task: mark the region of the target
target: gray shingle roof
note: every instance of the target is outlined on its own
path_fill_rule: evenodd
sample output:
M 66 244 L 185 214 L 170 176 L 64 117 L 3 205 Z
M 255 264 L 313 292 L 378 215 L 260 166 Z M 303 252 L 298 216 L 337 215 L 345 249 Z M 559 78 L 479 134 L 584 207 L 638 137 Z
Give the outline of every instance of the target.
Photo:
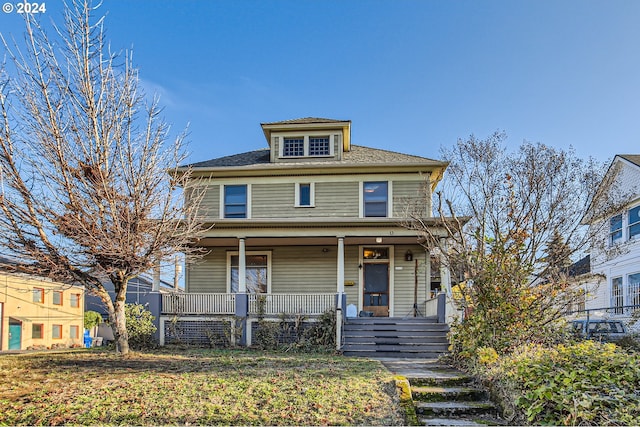
M 324 123 L 347 122 L 351 122 L 348 120 L 340 120 L 324 118 L 307 117 L 305 118 L 301 118 L 282 121 L 265 123 L 262 123 L 262 125 L 270 125 L 291 124 L 301 124 Z
M 368 147 L 352 145 L 351 151 L 343 153 L 343 159 L 340 161 L 332 161 L 322 160 L 316 161 L 308 158 L 293 162 L 287 162 L 286 165 L 293 166 L 308 165 L 329 166 L 346 165 L 366 165 L 413 164 L 439 162 L 439 161 L 423 157 Z M 268 167 L 272 165 L 280 167 L 283 163 L 270 163 L 270 152 L 268 148 L 254 151 L 232 155 L 195 163 L 188 165 L 194 168 L 217 168 L 251 166 L 257 166 Z

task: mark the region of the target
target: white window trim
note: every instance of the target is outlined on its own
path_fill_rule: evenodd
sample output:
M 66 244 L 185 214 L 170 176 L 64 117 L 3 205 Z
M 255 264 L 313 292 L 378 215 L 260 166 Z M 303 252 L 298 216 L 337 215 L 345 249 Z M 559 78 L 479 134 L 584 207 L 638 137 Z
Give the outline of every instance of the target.
M 635 205 L 626 210 L 625 215 L 623 215 L 623 239 L 625 236 L 625 231 L 626 233 L 626 240 L 630 241 L 640 239 L 640 235 L 631 236 L 631 226 L 636 224 L 638 223 L 631 224 L 629 221 L 630 212 L 634 209 L 640 207 L 640 205 Z M 626 228 L 625 225 L 625 221 L 626 223 Z
M 245 254 L 246 256 L 255 255 L 267 255 L 267 294 L 272 294 L 272 251 L 246 251 Z M 231 256 L 239 256 L 239 251 L 227 251 L 226 264 L 227 275 L 226 282 L 226 287 L 227 293 L 231 293 L 231 281 L 232 277 L 231 272 Z
M 387 213 L 386 218 L 393 218 L 393 181 L 389 180 L 372 178 L 367 180 L 359 181 L 359 218 L 371 218 L 364 216 L 364 182 L 387 182 Z M 384 218 L 382 217 L 370 217 L 373 218 Z
M 252 184 L 234 184 L 231 183 L 227 184 L 220 184 L 219 211 L 219 219 L 236 220 L 240 221 L 248 219 L 251 219 L 252 204 L 251 200 L 252 188 Z M 246 218 L 225 218 L 225 186 L 236 186 L 238 185 L 246 185 Z
M 295 184 L 295 198 L 294 207 L 299 208 L 315 208 L 315 182 L 299 182 Z M 304 184 L 310 185 L 310 205 L 300 205 L 300 186 Z

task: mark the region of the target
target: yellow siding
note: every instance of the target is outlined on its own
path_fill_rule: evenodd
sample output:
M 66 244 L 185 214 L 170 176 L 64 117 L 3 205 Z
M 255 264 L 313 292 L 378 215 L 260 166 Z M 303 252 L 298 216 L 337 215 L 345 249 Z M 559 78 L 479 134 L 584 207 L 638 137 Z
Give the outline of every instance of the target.
M 9 350 L 9 341 L 10 321 L 21 324 L 20 332 L 21 336 L 20 345 L 21 349 L 27 349 L 34 346 L 50 348 L 54 346 L 69 347 L 83 344 L 84 300 L 84 288 L 65 284 L 32 278 L 28 276 L 0 273 L 0 303 L 2 303 L 2 339 L 0 345 L 0 350 Z M 33 288 L 43 289 L 44 302 L 33 302 Z M 42 325 L 42 338 L 33 338 L 33 324 Z M 60 326 L 61 338 L 53 338 L 53 331 L 54 325 Z M 78 307 L 71 307 L 72 294 L 78 295 Z M 60 294 L 62 304 L 54 304 L 54 291 Z M 78 328 L 78 336 L 73 338 L 70 334 L 72 325 Z

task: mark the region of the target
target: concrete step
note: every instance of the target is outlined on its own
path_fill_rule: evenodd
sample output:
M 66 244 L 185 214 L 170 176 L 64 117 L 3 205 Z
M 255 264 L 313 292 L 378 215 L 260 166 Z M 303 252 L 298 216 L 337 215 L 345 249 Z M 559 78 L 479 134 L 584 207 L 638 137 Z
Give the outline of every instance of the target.
M 360 357 L 373 359 L 386 358 L 394 358 L 417 359 L 435 359 L 446 353 L 442 352 L 405 352 L 373 351 L 368 351 L 362 350 L 360 351 L 343 351 L 343 356 L 354 357 Z
M 456 418 L 436 417 L 421 417 L 419 420 L 420 425 L 429 426 L 468 426 L 473 427 L 484 426 L 482 427 L 491 426 L 498 426 L 505 425 L 504 421 L 491 417 Z
M 416 413 L 422 415 L 451 417 L 460 418 L 486 414 L 491 415 L 495 414 L 496 408 L 492 402 L 488 401 L 453 401 L 429 402 L 415 401 Z
M 440 401 L 483 401 L 488 399 L 488 393 L 483 389 L 467 386 L 455 386 L 451 387 L 433 386 L 416 386 L 411 388 L 412 396 L 414 400 L 419 401 L 439 402 Z
M 355 336 L 346 336 L 345 339 L 349 344 L 394 344 L 398 345 L 401 344 L 412 345 L 428 343 L 431 344 L 442 344 L 448 346 L 449 344 L 448 339 L 444 336 L 428 336 L 426 337 L 422 336 L 418 337 L 388 336 Z
M 432 316 L 430 317 L 410 317 L 406 318 L 390 317 L 367 317 L 347 318 L 345 325 L 346 324 L 392 324 L 401 323 L 406 324 L 410 323 L 425 324 L 429 323 L 433 324 L 437 324 L 437 317 Z
M 447 337 L 447 332 L 439 329 L 401 330 L 393 329 L 388 330 L 362 329 L 344 329 L 342 334 L 346 337 L 400 337 L 413 338 L 436 337 Z

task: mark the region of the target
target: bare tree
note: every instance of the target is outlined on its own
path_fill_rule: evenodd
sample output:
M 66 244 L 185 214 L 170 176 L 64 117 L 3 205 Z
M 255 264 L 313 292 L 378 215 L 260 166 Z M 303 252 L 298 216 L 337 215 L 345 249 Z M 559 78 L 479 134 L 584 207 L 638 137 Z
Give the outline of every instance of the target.
M 494 331 L 500 328 L 515 329 L 524 334 L 545 332 L 543 327 L 559 317 L 575 297 L 566 274 L 568 260 L 598 242 L 594 237 L 601 231 L 582 225 L 585 214 L 605 217 L 620 207 L 621 196 L 616 197 L 613 180 L 602 182 L 606 166 L 591 159 L 583 160 L 571 149 L 566 151 L 539 144 L 524 142 L 514 151 L 507 150 L 505 133 L 496 132 L 483 140 L 471 137 L 442 152 L 444 158 L 450 162 L 444 181 L 444 192 L 437 192 L 434 203 L 436 218 L 425 222 L 426 213 L 416 206 L 407 205 L 405 226 L 416 230 L 424 239 L 426 246 L 444 254 L 443 260 L 452 271 L 458 272 L 467 283 L 458 290 L 463 294 L 461 304 L 477 308 L 482 305 L 484 319 Z M 445 228 L 450 238 L 444 241 L 438 228 Z
M 161 119 L 157 98 L 148 103 L 139 86 L 139 78 L 130 54 L 113 54 L 104 40 L 103 18 L 95 19 L 96 8 L 87 2 L 78 1 L 65 6 L 63 27 L 53 26 L 52 39 L 33 16 L 26 15 L 24 44 L 1 37 L 9 60 L 0 71 L 0 211 L 0 252 L 16 261 L 18 270 L 65 282 L 80 283 L 96 293 L 107 307 L 119 352 L 125 354 L 129 351 L 124 308 L 128 282 L 179 252 L 191 255 L 198 250 L 191 245 L 204 231 L 197 212 L 198 192 L 192 192 L 188 206 L 182 203 L 181 189 L 188 190 L 190 172 L 168 175 L 185 160 L 184 134 L 170 140 L 168 125 Z M 105 286 L 110 281 L 116 296 L 111 298 Z

